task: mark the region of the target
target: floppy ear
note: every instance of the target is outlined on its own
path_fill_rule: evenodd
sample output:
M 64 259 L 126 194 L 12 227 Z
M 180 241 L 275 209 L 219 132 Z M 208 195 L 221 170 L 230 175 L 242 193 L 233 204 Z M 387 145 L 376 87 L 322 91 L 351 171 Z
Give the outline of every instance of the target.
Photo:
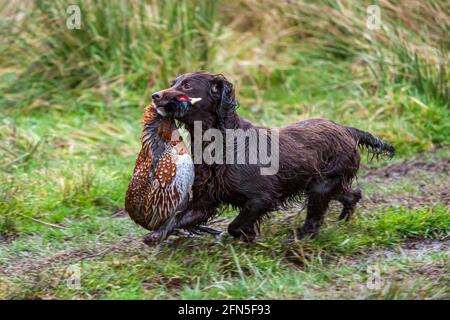
M 237 103 L 235 96 L 234 89 L 233 85 L 222 75 L 220 74 L 214 77 L 211 84 L 211 91 L 214 96 L 219 96 L 219 102 L 218 107 L 227 110 L 236 107 Z
M 219 121 L 219 125 L 223 128 L 233 128 L 233 125 L 236 118 L 236 110 L 237 102 L 235 97 L 234 86 L 222 75 L 220 74 L 215 76 L 211 83 L 211 93 L 213 96 L 218 98 L 218 102 L 216 111 L 218 116 Z

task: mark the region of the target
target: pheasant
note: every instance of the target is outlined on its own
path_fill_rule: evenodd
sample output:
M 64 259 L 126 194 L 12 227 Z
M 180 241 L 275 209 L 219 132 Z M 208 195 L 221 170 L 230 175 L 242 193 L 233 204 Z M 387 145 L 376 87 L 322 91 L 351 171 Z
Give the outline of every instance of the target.
M 182 140 L 173 119 L 165 118 L 158 114 L 154 104 L 146 107 L 142 122 L 143 126 L 142 137 L 142 146 L 136 161 L 132 179 L 129 184 L 125 200 L 125 209 L 134 222 L 149 230 L 158 230 L 169 217 L 182 210 L 188 203 L 190 199 L 191 188 L 194 180 L 194 165 L 185 145 Z
M 144 242 L 150 244 L 165 239 L 168 235 L 168 231 L 163 227 L 165 222 L 178 213 L 182 213 L 192 199 L 192 187 L 194 180 L 194 167 L 192 159 L 178 131 L 173 119 L 164 117 L 158 111 L 153 104 L 146 107 L 143 120 L 142 146 L 137 158 L 132 178 L 127 189 L 125 201 L 125 209 L 133 221 L 145 228 L 154 232 L 144 237 Z M 220 231 L 204 226 L 183 226 L 189 233 L 198 235 L 204 233 L 219 235 Z M 202 99 L 198 98 L 190 98 L 182 95 L 176 98 L 184 108 Z

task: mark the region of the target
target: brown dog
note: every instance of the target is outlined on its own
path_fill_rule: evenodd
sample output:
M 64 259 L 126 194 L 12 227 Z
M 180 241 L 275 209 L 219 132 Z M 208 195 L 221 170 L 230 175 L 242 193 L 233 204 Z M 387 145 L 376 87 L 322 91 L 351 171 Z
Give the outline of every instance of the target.
M 307 215 L 303 227 L 297 230 L 295 237 L 302 238 L 308 235 L 313 236 L 317 234 L 331 200 L 337 200 L 344 205 L 339 218 L 348 220 L 361 196 L 361 190 L 351 188 L 351 184 L 357 173 L 360 162 L 359 147 L 363 147 L 376 156 L 383 155 L 394 156 L 395 150 L 393 146 L 380 140 L 369 133 L 321 119 L 314 119 L 291 124 L 278 130 L 278 172 L 265 176 L 261 172 L 262 163 L 208 163 L 204 161 L 195 165 L 195 179 L 193 187 L 193 200 L 186 209 L 153 233 L 152 240 L 160 240 L 176 228 L 188 228 L 205 223 L 217 213 L 218 205 L 229 204 L 239 209 L 240 213 L 229 225 L 228 232 L 234 237 L 253 242 L 256 235 L 255 228 L 264 216 L 270 212 L 299 200 L 306 199 Z M 152 99 L 159 113 L 166 116 L 175 118 L 182 122 L 191 136 L 191 148 L 194 153 L 195 146 L 195 121 L 201 121 L 202 133 L 210 129 L 217 129 L 225 135 L 229 134 L 230 129 L 259 133 L 263 131 L 266 136 L 275 130 L 255 126 L 249 122 L 239 117 L 236 111 L 237 104 L 233 87 L 223 76 L 202 72 L 196 72 L 183 75 L 175 79 L 169 88 L 153 94 Z M 250 149 L 249 143 L 246 139 L 244 146 L 234 142 L 232 153 L 236 154 L 238 148 Z M 180 101 L 179 97 L 197 97 L 195 105 Z M 202 142 L 200 146 L 202 151 L 206 150 L 210 142 Z

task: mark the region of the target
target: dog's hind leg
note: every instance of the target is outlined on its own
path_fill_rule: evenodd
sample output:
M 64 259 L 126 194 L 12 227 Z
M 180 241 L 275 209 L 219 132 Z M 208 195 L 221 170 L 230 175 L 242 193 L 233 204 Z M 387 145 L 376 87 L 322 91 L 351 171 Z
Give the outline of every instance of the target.
M 343 207 L 343 208 L 340 215 L 338 219 L 340 221 L 342 220 L 349 221 L 349 220 L 355 209 L 356 205 L 360 200 L 362 196 L 362 191 L 358 188 L 353 188 L 355 189 L 348 190 L 338 195 L 335 199 L 342 203 Z
M 331 200 L 331 196 L 324 194 L 312 194 L 308 196 L 307 205 L 307 215 L 303 226 L 299 229 L 297 229 L 296 236 L 297 239 L 302 239 L 308 236 L 314 237 L 318 234 L 320 226 L 321 226 L 324 220 L 325 215 L 327 211 L 329 203 Z
M 328 178 L 330 179 L 316 181 L 309 187 L 307 199 L 307 215 L 303 226 L 296 231 L 296 239 L 302 239 L 308 236 L 314 237 L 319 233 L 319 229 L 323 222 L 330 202 L 336 195 L 339 191 L 341 184 L 341 179 L 337 178 Z

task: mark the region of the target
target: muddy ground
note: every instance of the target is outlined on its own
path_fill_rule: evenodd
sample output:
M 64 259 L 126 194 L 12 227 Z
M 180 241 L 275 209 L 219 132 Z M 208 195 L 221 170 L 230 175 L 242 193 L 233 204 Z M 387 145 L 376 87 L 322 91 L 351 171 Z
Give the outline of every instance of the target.
M 361 201 L 361 205 L 368 208 L 375 206 L 404 206 L 410 208 L 433 204 L 433 203 L 442 202 L 450 209 L 450 179 L 449 175 L 450 167 L 450 157 L 448 157 L 432 162 L 426 160 L 423 154 L 410 159 L 402 161 L 377 169 L 369 169 L 363 167 L 365 173 L 361 176 L 360 180 L 371 184 L 384 186 L 393 184 L 399 180 L 406 178 L 413 179 L 420 176 L 422 173 L 426 173 L 432 177 L 426 181 L 421 181 L 419 177 L 415 182 L 420 188 L 419 194 L 402 194 L 398 195 L 394 194 L 376 193 L 376 192 L 365 197 L 365 201 Z M 440 178 L 439 183 L 435 184 L 433 178 Z
M 422 155 L 418 155 L 410 160 L 400 161 L 384 167 L 374 169 L 364 166 L 357 182 L 362 185 L 374 186 L 374 190 L 366 193 L 360 203 L 360 210 L 364 210 L 389 206 L 403 206 L 411 208 L 442 202 L 450 209 L 450 181 L 449 176 L 450 156 L 431 162 Z M 40 277 L 43 270 L 52 271 L 57 271 L 66 266 L 82 261 L 100 259 L 105 256 L 117 253 L 126 253 L 131 255 L 135 252 L 143 251 L 146 247 L 137 236 L 129 236 L 115 243 L 106 243 L 90 248 L 79 248 L 57 252 L 50 255 L 37 255 L 23 256 L 0 267 L 0 275 L 8 278 L 23 277 Z M 340 263 L 357 264 L 363 262 L 368 263 L 375 261 L 414 257 L 418 257 L 422 254 L 439 253 L 450 253 L 450 237 L 440 239 L 411 239 L 394 248 L 380 248 L 369 250 L 362 254 L 357 254 L 350 257 L 340 257 Z M 381 185 L 386 189 L 403 180 L 412 181 L 416 189 L 411 193 L 399 193 L 377 192 L 376 188 Z M 297 211 L 301 211 L 301 208 L 295 208 L 283 214 L 276 214 L 269 223 L 285 222 L 294 218 Z M 231 218 L 220 217 L 211 222 L 212 227 L 225 229 Z M 444 269 L 423 267 L 418 269 L 425 273 L 442 275 L 449 271 Z M 117 209 L 112 215 L 112 219 L 129 219 L 122 209 Z M 11 245 L 16 238 L 12 236 L 1 239 L 1 246 Z M 186 236 L 173 236 L 165 244 L 175 243 Z M 336 203 L 331 206 L 330 210 L 341 210 Z M 426 179 L 422 179 L 425 173 Z

